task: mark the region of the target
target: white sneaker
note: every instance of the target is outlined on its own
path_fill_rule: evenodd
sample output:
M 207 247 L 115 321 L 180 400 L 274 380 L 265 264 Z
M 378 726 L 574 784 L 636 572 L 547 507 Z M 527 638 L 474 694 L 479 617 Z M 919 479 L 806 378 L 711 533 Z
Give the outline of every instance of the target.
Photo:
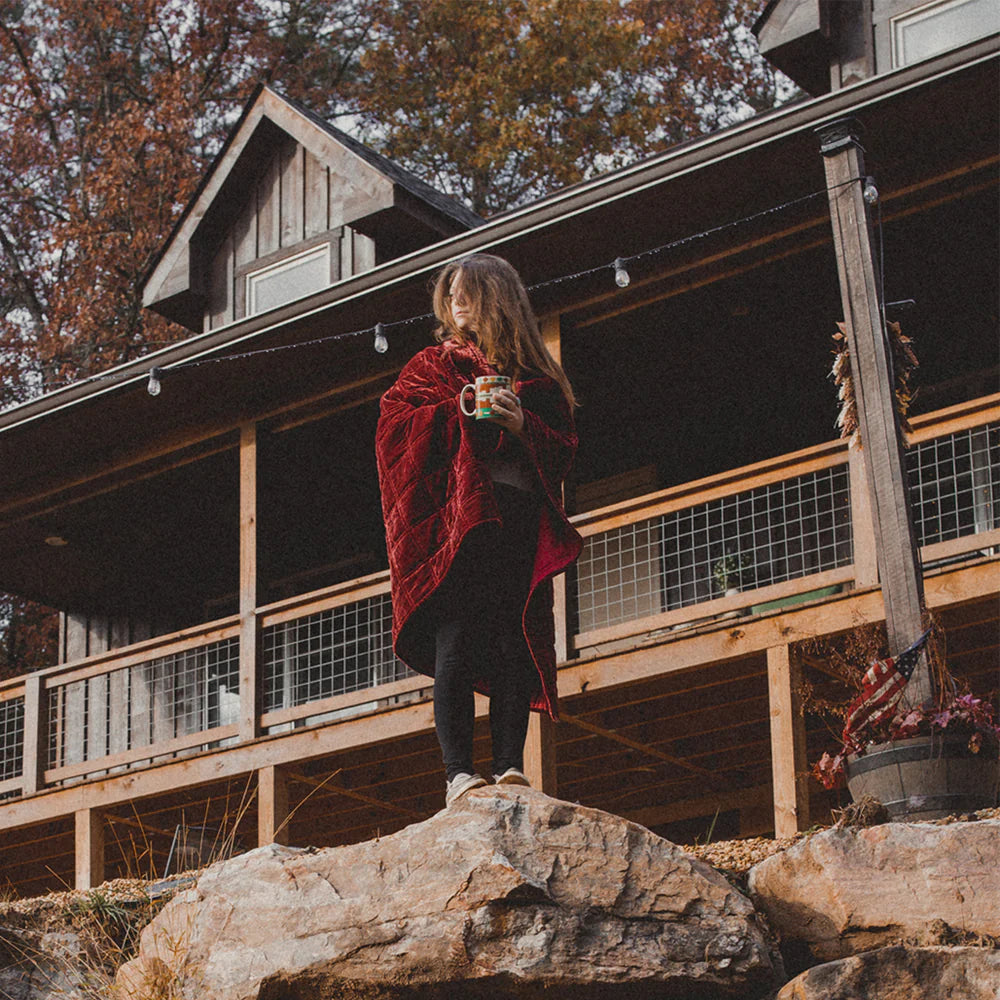
M 480 775 L 461 772 L 447 783 L 446 790 L 446 806 L 450 806 L 455 801 L 474 788 L 485 786 L 487 782 Z
M 530 787 L 530 782 L 525 774 L 521 771 L 515 768 L 509 768 L 501 775 L 495 775 L 494 780 L 497 785 L 517 785 Z

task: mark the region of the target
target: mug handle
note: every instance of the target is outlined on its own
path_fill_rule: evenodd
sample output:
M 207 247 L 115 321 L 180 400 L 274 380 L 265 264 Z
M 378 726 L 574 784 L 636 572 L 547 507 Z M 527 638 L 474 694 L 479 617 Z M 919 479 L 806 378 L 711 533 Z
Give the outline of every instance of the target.
M 467 416 L 474 417 L 476 410 L 476 388 L 474 384 L 470 383 L 463 386 L 459 394 L 460 410 Z M 467 390 L 472 390 L 473 396 L 473 408 L 471 411 L 466 409 L 465 404 L 465 395 Z

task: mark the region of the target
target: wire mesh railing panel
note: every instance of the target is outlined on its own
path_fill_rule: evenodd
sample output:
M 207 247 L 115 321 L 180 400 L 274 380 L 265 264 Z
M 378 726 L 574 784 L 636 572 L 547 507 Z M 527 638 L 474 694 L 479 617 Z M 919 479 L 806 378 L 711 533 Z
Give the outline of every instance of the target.
M 906 458 L 910 495 L 918 544 L 922 546 L 1000 528 L 1000 424 L 995 423 L 965 430 L 915 445 L 908 450 Z
M 239 639 L 234 637 L 51 688 L 49 692 L 49 768 L 66 766 L 146 747 L 220 726 L 235 724 L 239 716 Z
M 575 572 L 576 629 L 584 632 L 703 602 L 735 592 L 753 590 L 853 563 L 849 474 L 847 464 L 767 485 L 597 534 L 587 539 Z
M 24 714 L 24 697 L 16 697 L 0 703 L 0 782 L 19 777 L 23 772 L 23 751 L 25 719 Z
M 391 639 L 392 604 L 390 594 L 379 594 L 372 597 L 266 627 L 263 635 L 264 679 L 264 711 L 293 707 L 333 696 L 373 687 L 409 676 L 411 672 L 393 653 Z

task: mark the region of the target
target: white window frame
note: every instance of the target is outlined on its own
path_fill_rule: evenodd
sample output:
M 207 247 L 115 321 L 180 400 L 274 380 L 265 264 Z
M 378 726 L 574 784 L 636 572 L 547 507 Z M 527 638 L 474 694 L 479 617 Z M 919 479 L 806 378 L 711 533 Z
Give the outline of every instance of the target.
M 254 315 L 262 311 L 257 305 L 256 294 L 257 285 L 263 279 L 269 279 L 284 271 L 291 270 L 304 263 L 319 259 L 326 263 L 326 281 L 317 288 L 288 299 L 289 302 L 320 290 L 330 284 L 331 242 L 325 242 L 282 259 L 269 265 L 247 273 L 245 277 L 245 316 Z
M 890 18 L 889 30 L 891 64 L 893 68 L 899 68 L 920 60 L 903 61 L 903 30 L 930 16 L 936 15 L 949 8 L 958 9 L 975 0 L 932 0 L 927 3 Z M 980 37 L 987 37 L 992 31 L 985 31 L 980 34 L 974 34 L 966 41 L 970 42 Z M 940 51 L 946 51 L 952 46 L 945 46 Z

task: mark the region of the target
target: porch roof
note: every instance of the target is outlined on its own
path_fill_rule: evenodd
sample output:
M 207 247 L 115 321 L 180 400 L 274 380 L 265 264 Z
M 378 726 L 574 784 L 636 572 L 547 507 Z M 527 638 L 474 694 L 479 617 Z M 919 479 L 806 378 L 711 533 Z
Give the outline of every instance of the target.
M 529 285 L 539 285 L 668 243 L 821 191 L 824 184 L 815 127 L 849 114 L 864 121 L 871 167 L 882 191 L 905 191 L 928 177 L 958 176 L 972 164 L 995 160 L 998 141 L 997 118 L 981 111 L 996 106 L 1000 38 L 995 37 L 813 100 L 788 106 L 488 220 L 484 225 L 340 282 L 312 296 L 198 336 L 0 414 L 0 564 L 5 568 L 0 587 L 31 596 L 16 568 L 28 565 L 24 525 L 44 538 L 46 514 L 96 487 L 110 496 L 117 485 L 177 464 L 178 451 L 193 457 L 234 448 L 236 427 L 245 420 L 279 419 L 290 410 L 368 398 L 429 338 L 430 320 L 389 327 L 390 353 L 375 355 L 370 332 L 278 353 L 261 353 L 220 364 L 211 363 L 246 352 L 285 347 L 423 316 L 428 310 L 427 279 L 447 260 L 474 251 L 500 252 L 520 270 Z M 643 282 L 639 261 L 632 290 L 614 290 L 610 269 L 539 289 L 534 303 L 541 314 L 562 311 L 613 292 L 625 302 Z M 704 243 L 694 239 L 671 251 L 670 267 L 703 255 Z M 162 394 L 154 399 L 145 390 L 153 366 L 165 370 Z M 774 215 L 762 215 L 752 233 L 763 235 L 779 225 Z M 114 531 L 113 503 L 101 530 Z M 203 363 L 171 373 L 172 367 Z

